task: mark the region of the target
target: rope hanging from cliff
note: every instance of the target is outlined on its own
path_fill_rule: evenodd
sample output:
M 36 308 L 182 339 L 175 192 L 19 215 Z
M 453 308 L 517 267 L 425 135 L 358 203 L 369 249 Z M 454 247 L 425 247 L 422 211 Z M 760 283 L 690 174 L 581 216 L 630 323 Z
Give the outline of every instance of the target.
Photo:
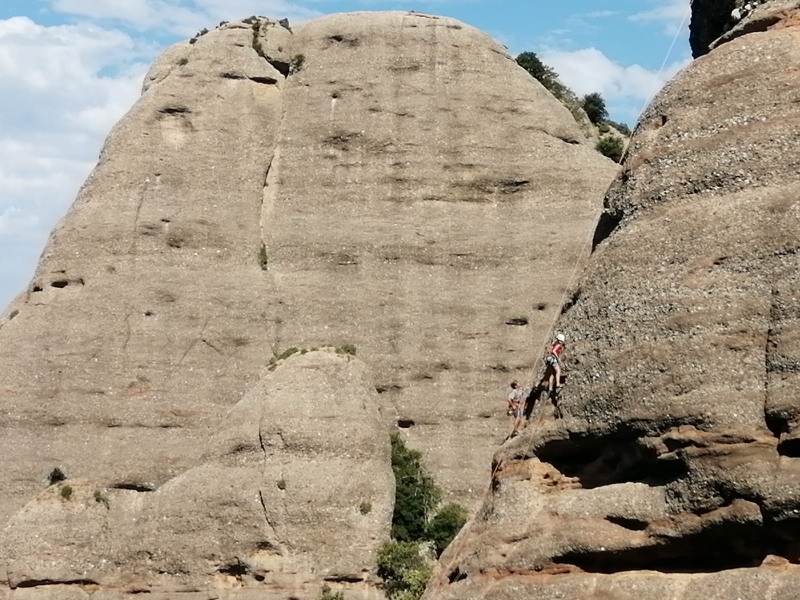
M 598 211 L 580 253 L 577 258 L 571 275 L 559 305 L 559 309 L 555 314 L 542 342 L 539 353 L 533 365 L 533 372 L 531 382 L 531 391 L 538 383 L 538 370 L 546 348 L 554 330 L 573 285 L 578 269 L 599 222 L 603 211 L 602 206 Z M 639 113 L 636 127 L 631 135 L 635 134 L 641 123 L 641 116 L 652 101 L 659 89 L 659 83 L 668 62 L 673 52 L 679 38 L 690 16 L 694 0 L 690 0 L 683 18 L 675 34 L 655 79 L 654 84 Z M 542 413 L 540 406 L 544 406 L 544 402 L 537 402 L 538 413 Z M 531 418 L 536 425 L 542 415 L 530 415 L 533 417 L 537 416 L 540 418 Z M 627 148 L 621 160 L 622 162 L 627 154 Z

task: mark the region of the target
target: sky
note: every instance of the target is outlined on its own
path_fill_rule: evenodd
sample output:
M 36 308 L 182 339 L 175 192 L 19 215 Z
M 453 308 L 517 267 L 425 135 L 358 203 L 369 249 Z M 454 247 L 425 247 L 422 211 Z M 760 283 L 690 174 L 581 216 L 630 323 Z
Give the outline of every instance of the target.
M 487 32 L 515 54 L 532 50 L 559 73 L 563 81 L 579 95 L 597 91 L 605 96 L 612 119 L 633 125 L 646 102 L 665 82 L 690 61 L 686 17 L 690 0 L 425 0 L 0 0 L 0 237 L 0 311 L 27 286 L 50 231 L 63 216 L 95 164 L 105 136 L 139 97 L 142 80 L 150 62 L 168 45 L 187 38 L 204 27 L 255 14 L 288 19 L 294 24 L 328 13 L 368 10 L 411 10 L 454 17 Z M 666 61 L 668 50 L 679 31 L 677 43 Z

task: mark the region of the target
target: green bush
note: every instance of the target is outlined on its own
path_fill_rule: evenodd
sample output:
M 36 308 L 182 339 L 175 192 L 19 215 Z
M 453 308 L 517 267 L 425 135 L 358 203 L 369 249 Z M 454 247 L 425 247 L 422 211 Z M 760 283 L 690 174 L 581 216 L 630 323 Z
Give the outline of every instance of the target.
M 110 501 L 107 495 L 103 492 L 99 490 L 94 490 L 94 498 L 97 503 L 101 503 L 107 508 L 105 509 L 110 509 Z
M 68 485 L 64 485 L 60 490 L 60 494 L 63 499 L 66 500 L 70 500 L 72 496 L 73 492 L 73 488 L 72 487 Z
M 392 465 L 396 482 L 395 506 L 392 521 L 392 537 L 401 542 L 413 542 L 425 539 L 426 527 L 430 514 L 441 499 L 441 492 L 422 464 L 422 456 L 420 452 L 407 448 L 399 434 L 393 434 L 391 438 L 392 454 Z
M 432 567 L 424 558 L 419 544 L 411 542 L 385 542 L 379 550 L 377 561 L 377 574 L 384 581 L 383 586 L 389 599 L 415 600 L 419 599 L 423 593 L 432 573 Z
M 633 134 L 630 128 L 627 124 L 610 120 L 606 120 L 605 122 L 608 126 L 612 127 L 624 135 L 629 137 Z
M 304 54 L 297 54 L 290 59 L 290 73 L 292 74 L 301 71 L 305 64 L 306 58 Z
M 457 504 L 448 504 L 442 508 L 432 520 L 428 524 L 426 528 L 426 538 L 434 543 L 436 551 L 437 557 L 440 556 L 462 528 L 467 523 L 467 512 L 465 508 Z
M 357 349 L 355 345 L 351 344 L 344 344 L 336 349 L 337 353 L 341 354 L 345 354 L 349 355 L 354 356 L 356 355 Z
M 584 96 L 582 100 L 582 105 L 584 110 L 593 124 L 597 125 L 604 121 L 608 118 L 608 113 L 604 98 L 598 93 L 592 93 Z
M 328 585 L 324 585 L 321 591 L 320 600 L 345 600 L 344 593 L 340 592 L 333 593 Z
M 365 501 L 360 503 L 359 510 L 362 515 L 366 515 L 370 513 L 372 510 L 372 505 L 369 501 Z
M 624 151 L 624 143 L 622 139 L 615 135 L 611 135 L 600 139 L 596 145 L 596 150 L 602 154 L 618 163 L 621 161 Z
M 528 73 L 536 79 L 547 89 L 556 95 L 560 92 L 562 85 L 558 79 L 558 74 L 554 69 L 544 64 L 534 52 L 523 52 L 516 57 L 516 63 L 528 72 Z

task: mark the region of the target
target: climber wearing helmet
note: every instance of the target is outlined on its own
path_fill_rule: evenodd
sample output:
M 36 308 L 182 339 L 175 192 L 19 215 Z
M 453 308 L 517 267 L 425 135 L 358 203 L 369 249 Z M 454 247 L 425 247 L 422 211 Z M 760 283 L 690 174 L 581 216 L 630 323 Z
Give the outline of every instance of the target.
M 561 370 L 560 359 L 565 348 L 566 338 L 563 333 L 558 333 L 548 355 L 545 359 L 546 372 L 544 377 L 547 381 L 547 385 L 548 395 L 550 395 L 561 386 Z

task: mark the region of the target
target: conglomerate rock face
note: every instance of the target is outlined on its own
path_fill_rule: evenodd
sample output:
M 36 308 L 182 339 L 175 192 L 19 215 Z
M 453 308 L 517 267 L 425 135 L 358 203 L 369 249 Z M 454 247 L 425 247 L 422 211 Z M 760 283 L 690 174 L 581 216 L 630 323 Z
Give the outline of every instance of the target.
M 142 98 L 110 134 L 96 169 L 48 243 L 31 285 L 0 318 L 0 458 L 5 479 L 0 494 L 0 577 L 13 597 L 96 594 L 167 590 L 177 581 L 187 593 L 221 576 L 268 585 L 276 573 L 310 573 L 348 582 L 361 578 L 376 546 L 388 536 L 387 466 L 382 453 L 388 428 L 400 418 L 412 445 L 422 450 L 450 498 L 474 506 L 487 479 L 490 456 L 507 431 L 500 392 L 510 377 L 524 377 L 555 314 L 607 186 L 618 168 L 587 145 L 571 115 L 486 35 L 452 20 L 408 12 L 330 16 L 290 29 L 264 19 L 233 23 L 165 51 L 147 75 Z M 310 400 L 304 377 L 283 381 L 282 406 L 255 419 L 266 362 L 287 348 L 353 344 L 370 367 L 383 427 L 368 429 L 374 461 L 361 468 L 360 420 L 344 424 Z M 288 438 L 280 468 L 262 455 L 296 408 L 304 418 L 301 440 L 316 439 L 336 458 L 316 463 L 316 446 Z M 47 487 L 46 476 L 57 465 L 67 473 L 75 502 L 60 497 L 62 487 Z M 336 378 L 325 383 L 323 401 L 342 391 L 330 408 L 337 413 L 352 390 Z M 294 491 L 293 478 L 315 510 L 281 504 Z M 312 525 L 336 545 L 313 551 L 317 534 L 301 530 Z M 242 444 L 217 452 L 221 432 Z M 349 441 L 358 444 L 346 461 L 337 454 Z M 351 512 L 363 502 L 373 507 L 367 516 Z M 272 488 L 276 476 L 285 480 L 286 489 Z
M 542 403 L 524 434 L 496 454 L 492 488 L 481 511 L 443 555 L 441 575 L 430 587 L 425 598 L 555 598 L 680 600 L 765 598 L 784 600 L 796 599 L 800 583 L 800 214 L 800 30 L 791 19 L 771 29 L 733 39 L 691 64 L 659 95 L 644 115 L 619 179 L 612 185 L 595 239 L 596 249 L 579 288 L 565 308 L 559 327 L 567 331 L 569 376 L 556 410 Z
M 379 542 L 388 538 L 394 501 L 394 481 L 390 464 L 389 436 L 379 415 L 377 397 L 367 367 L 361 361 L 329 351 L 318 351 L 290 358 L 273 373 L 265 368 L 262 379 L 233 407 L 196 465 L 156 489 L 104 488 L 93 478 L 70 480 L 45 488 L 7 521 L 3 529 L 0 561 L 13 598 L 27 598 L 33 588 L 42 598 L 87 597 L 93 593 L 146 594 L 166 597 L 206 598 L 236 590 L 236 598 L 317 598 L 323 585 L 347 582 L 346 589 L 363 597 L 382 598 L 371 575 Z M 319 422 L 325 422 L 331 431 L 320 433 Z

